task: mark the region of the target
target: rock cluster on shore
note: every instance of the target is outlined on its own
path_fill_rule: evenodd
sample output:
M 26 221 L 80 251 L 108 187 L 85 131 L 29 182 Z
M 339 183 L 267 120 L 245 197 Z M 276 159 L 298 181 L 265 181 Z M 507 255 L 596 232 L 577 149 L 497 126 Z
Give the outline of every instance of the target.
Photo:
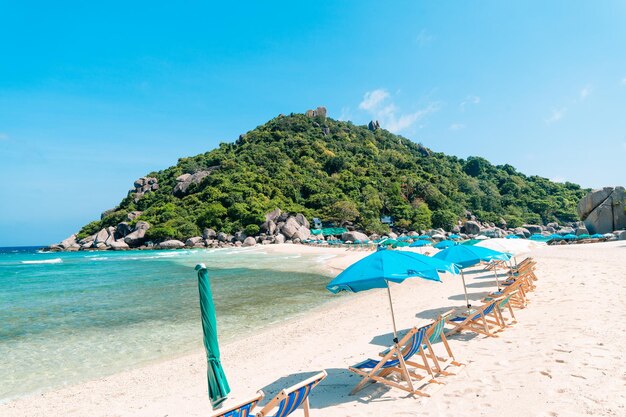
M 150 226 L 146 221 L 133 221 L 141 216 L 141 212 L 133 211 L 127 215 L 127 220 L 116 225 L 103 228 L 93 235 L 81 238 L 75 233 L 61 242 L 46 248 L 51 251 L 152 249 L 246 247 L 262 244 L 300 243 L 309 240 L 312 235 L 309 222 L 302 213 L 290 214 L 277 208 L 267 214 L 257 236 L 248 236 L 242 231 L 231 234 L 216 231 L 208 228 L 203 230 L 202 236 L 190 237 L 184 242 L 172 239 L 159 242 L 149 242 L 146 238 L 146 233 Z M 421 234 L 430 235 L 434 240 L 443 239 L 452 234 L 456 234 L 463 238 L 472 238 L 483 236 L 490 238 L 501 238 L 513 234 L 525 239 L 537 234 L 547 236 L 554 233 L 562 235 L 573 234 L 577 236 L 599 233 L 603 234 L 612 233 L 617 239 L 626 240 L 626 214 L 624 210 L 626 194 L 624 187 L 608 187 L 592 191 L 579 202 L 578 211 L 583 221 L 566 224 L 550 223 L 546 225 L 529 224 L 510 229 L 502 218 L 496 223 L 479 221 L 468 211 L 464 222 L 460 222 L 448 231 L 437 229 L 407 232 L 406 236 L 413 238 Z M 174 189 L 174 193 L 185 194 L 190 186 L 198 183 L 213 171 L 207 170 L 192 175 L 186 174 L 177 178 L 178 182 Z M 154 178 L 141 178 L 135 182 L 135 199 L 159 186 Z M 354 230 L 349 230 L 338 237 L 345 242 L 365 241 L 379 239 L 380 235 L 370 235 Z M 386 235 L 391 238 L 396 238 L 398 234 L 391 232 Z M 315 240 L 324 239 L 322 235 L 316 235 Z M 103 213 L 103 217 L 109 212 Z

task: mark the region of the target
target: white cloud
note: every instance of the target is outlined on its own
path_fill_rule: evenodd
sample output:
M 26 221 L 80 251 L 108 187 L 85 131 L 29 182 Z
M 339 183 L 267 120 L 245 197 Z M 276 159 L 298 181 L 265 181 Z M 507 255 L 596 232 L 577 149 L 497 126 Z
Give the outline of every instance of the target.
M 580 97 L 581 100 L 585 100 L 592 92 L 593 90 L 591 86 L 589 85 L 581 89 L 580 94 L 579 93 Z
M 368 111 L 375 109 L 378 105 L 385 101 L 389 97 L 389 93 L 383 89 L 377 89 L 372 91 L 365 93 L 363 100 L 359 105 L 359 108 Z
M 7 140 L 9 139 L 9 135 L 5 133 L 1 132 L 0 133 L 0 141 Z
M 546 124 L 551 124 L 559 121 L 565 116 L 567 112 L 567 107 L 562 107 L 564 108 L 557 109 L 553 109 L 551 114 L 550 117 L 545 120 Z
M 626 85 L 626 77 L 622 79 L 621 82 L 622 85 Z
M 433 35 L 429 33 L 426 29 L 422 29 L 416 38 L 416 42 L 420 47 L 424 47 L 427 46 L 435 39 Z
M 430 103 L 424 108 L 411 113 L 400 113 L 398 108 L 392 100 L 388 91 L 384 89 L 378 89 L 364 93 L 363 99 L 359 105 L 360 109 L 364 110 L 381 123 L 382 127 L 392 132 L 397 133 L 406 129 L 412 126 L 419 120 L 431 113 L 436 112 L 439 108 L 439 103 Z
M 449 129 L 453 131 L 456 131 L 464 129 L 466 127 L 464 124 L 458 123 L 452 123 L 454 124 L 450 125 Z
M 482 99 L 478 96 L 468 96 L 465 100 L 460 103 L 460 109 L 463 113 L 464 112 L 467 105 L 469 104 L 478 105 Z

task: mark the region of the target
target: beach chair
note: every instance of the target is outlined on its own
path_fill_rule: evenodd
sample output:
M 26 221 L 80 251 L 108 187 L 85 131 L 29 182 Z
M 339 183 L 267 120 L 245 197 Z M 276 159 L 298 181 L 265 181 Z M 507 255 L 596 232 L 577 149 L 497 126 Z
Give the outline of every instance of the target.
M 250 398 L 231 407 L 219 410 L 210 415 L 210 417 L 252 417 L 256 415 L 252 411 L 256 406 L 264 397 L 263 391 L 258 391 L 256 395 Z
M 422 396 L 429 397 L 430 395 L 414 387 L 412 377 L 420 381 L 426 377 L 408 369 L 407 364 L 420 369 L 426 370 L 430 377 L 429 382 L 437 382 L 429 365 L 423 348 L 426 332 L 430 326 L 425 326 L 420 328 L 414 327 L 396 344 L 381 354 L 381 360 L 368 359 L 350 367 L 349 370 L 363 377 L 363 378 L 350 393 L 354 394 L 369 384 L 376 382 Z M 422 359 L 422 363 L 412 362 L 410 358 L 419 354 Z M 388 377 L 397 374 L 400 378 L 399 382 L 393 381 Z
M 500 316 L 502 319 L 502 324 L 506 326 L 517 323 L 516 317 L 515 317 L 513 309 L 513 301 L 518 294 L 520 290 L 514 288 L 508 291 L 503 291 L 491 294 L 483 299 L 483 303 L 493 300 L 496 296 L 502 299 L 497 303 L 497 307 L 500 312 Z M 507 321 L 502 313 L 503 310 L 508 310 L 510 318 L 509 320 L 510 324 Z
M 458 366 L 463 366 L 463 364 L 457 361 L 450 347 L 444 332 L 446 322 L 456 310 L 450 310 L 438 316 L 438 318 L 429 326 L 426 335 L 425 349 L 426 349 L 425 355 L 433 361 L 436 373 L 446 376 L 455 374 L 445 370 L 451 365 Z M 447 357 L 438 356 L 433 347 L 433 346 L 441 342 L 445 349 Z
M 298 407 L 302 406 L 303 412 L 305 417 L 310 417 L 309 397 L 311 390 L 324 379 L 327 375 L 326 371 L 323 371 L 291 387 L 283 390 L 263 407 L 260 411 L 256 413 L 256 417 L 263 417 L 267 416 L 276 409 L 272 417 L 285 417 L 293 413 Z
M 504 325 L 497 303 L 505 297 L 497 297 L 492 300 L 487 302 L 477 309 L 473 309 L 464 313 L 460 312 L 454 317 L 450 317 L 446 322 L 454 328 L 445 333 L 447 336 L 465 330 L 491 337 L 499 337 L 495 333 L 503 329 Z

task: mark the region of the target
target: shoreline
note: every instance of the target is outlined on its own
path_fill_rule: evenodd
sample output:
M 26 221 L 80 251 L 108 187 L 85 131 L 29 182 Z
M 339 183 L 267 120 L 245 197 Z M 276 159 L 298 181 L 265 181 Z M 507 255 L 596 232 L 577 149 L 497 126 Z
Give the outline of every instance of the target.
M 327 369 L 329 376 L 311 395 L 312 416 L 381 415 L 391 410 L 395 413 L 414 413 L 416 408 L 424 415 L 494 415 L 508 411 L 508 415 L 576 415 L 583 410 L 598 415 L 619 415 L 626 406 L 623 375 L 615 364 L 624 358 L 623 323 L 610 319 L 615 308 L 625 307 L 626 286 L 622 279 L 626 264 L 624 242 L 612 242 L 595 245 L 553 246 L 534 251 L 532 255 L 538 262 L 537 290 L 531 294 L 531 306 L 515 311 L 519 322 L 496 339 L 457 337 L 451 339 L 451 345 L 457 357 L 467 364 L 456 376 L 446 377 L 446 385 L 431 392 L 431 399 L 417 399 L 375 385 L 354 397 L 346 394 L 358 379 L 347 371 L 347 366 L 373 355 L 388 343 L 390 324 L 386 301 L 379 290 L 343 295 L 288 320 L 273 324 L 258 332 L 252 329 L 240 338 L 221 345 L 223 364 L 233 389 L 229 401 L 246 397 L 262 387 L 268 400 L 281 389 L 320 369 Z M 190 416 L 211 414 L 206 392 L 206 363 L 203 349 L 172 359 L 162 360 L 104 378 L 0 403 L 0 414 L 8 416 L 140 416 L 147 415 Z M 453 277 L 446 275 L 442 284 L 413 279 L 392 288 L 399 329 L 427 322 L 445 308 L 461 305 L 462 289 Z M 490 289 L 489 276 L 479 273 L 466 275 L 471 296 L 475 298 Z M 356 255 L 366 256 L 370 252 L 344 251 L 347 256 L 332 257 L 325 267 L 335 270 Z M 276 245 L 275 253 L 286 253 L 277 246 L 287 247 L 290 254 L 304 245 Z M 337 249 L 307 248 L 329 254 Z M 600 299 L 611 311 L 598 307 Z

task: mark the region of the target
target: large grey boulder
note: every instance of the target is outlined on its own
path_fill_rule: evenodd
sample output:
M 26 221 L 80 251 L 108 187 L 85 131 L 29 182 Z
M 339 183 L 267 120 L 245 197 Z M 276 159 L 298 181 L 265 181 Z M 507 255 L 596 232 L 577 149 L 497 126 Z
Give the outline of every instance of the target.
M 246 237 L 243 241 L 243 242 L 242 246 L 247 247 L 256 245 L 256 239 L 253 237 Z
M 125 237 L 133 231 L 132 227 L 126 222 L 122 222 L 117 225 L 115 233 L 119 240 L 119 238 L 123 238 Z
M 279 234 L 275 236 L 275 238 L 274 243 L 278 244 L 282 244 L 285 243 L 286 240 L 284 235 L 279 233 Z
M 298 223 L 298 224 L 307 228 L 310 228 L 310 224 L 309 222 L 303 214 L 299 213 L 297 213 L 295 217 L 295 219 Z
M 217 234 L 215 230 L 209 228 L 205 228 L 203 231 L 202 236 L 203 239 L 212 239 L 216 238 Z
M 575 229 L 574 229 L 571 227 L 563 227 L 559 229 L 557 233 L 561 235 L 574 234 L 575 234 Z
M 626 214 L 624 210 L 626 202 L 626 195 L 624 187 L 619 186 L 617 187 L 608 187 L 598 190 L 594 190 L 580 200 L 577 209 L 580 216 L 588 230 L 592 234 L 598 233 L 602 234 L 626 228 Z
M 578 227 L 575 229 L 575 233 L 577 237 L 578 236 L 585 234 L 589 234 L 588 230 L 584 226 L 582 227 Z
M 475 235 L 479 233 L 480 233 L 481 228 L 480 224 L 475 221 L 469 220 L 471 221 L 466 221 L 463 225 L 461 229 L 462 232 L 467 234 L 470 235 Z
M 117 240 L 112 242 L 111 242 L 109 246 L 111 250 L 127 250 L 131 248 L 123 241 L 125 240 Z
M 247 237 L 247 236 L 243 231 L 239 231 L 235 233 L 234 236 L 235 241 L 243 242 Z
M 480 236 L 481 235 L 492 238 L 502 238 L 506 236 L 506 235 L 502 229 L 493 227 L 495 228 L 493 228 L 485 229 L 480 232 Z
M 286 237 L 290 239 L 294 236 L 301 226 L 296 220 L 294 216 L 290 216 L 286 221 L 284 225 L 282 226 L 280 231 Z
M 137 247 L 142 245 L 146 241 L 145 237 L 146 231 L 150 228 L 150 224 L 146 222 L 142 221 L 138 221 L 135 226 L 132 232 L 125 237 L 124 238 L 124 242 L 131 247 Z
M 623 231 L 615 231 L 614 233 L 617 239 L 620 240 L 626 240 L 626 231 L 622 230 Z
M 358 241 L 363 242 L 369 240 L 368 236 L 365 234 L 360 232 L 354 231 L 349 231 L 351 232 L 346 232 L 342 234 L 341 239 L 344 241 L 349 241 L 353 242 Z
M 162 249 L 177 249 L 182 248 L 186 245 L 184 243 L 178 240 L 168 240 L 158 244 L 158 247 Z
M 198 244 L 201 243 L 201 246 L 204 246 L 204 243 L 202 241 L 203 238 L 201 237 L 191 237 L 185 241 L 185 246 L 190 247 L 194 247 Z
M 158 190 L 159 186 L 158 183 L 158 179 L 153 177 L 141 177 L 135 181 L 133 185 L 135 187 L 130 191 L 134 198 L 135 202 L 139 201 L 145 194 Z
M 266 220 L 260 227 L 260 231 L 267 233 L 269 235 L 274 235 L 277 229 L 277 227 L 276 223 L 272 220 Z
M 534 234 L 541 234 L 543 230 L 543 227 L 539 225 L 523 225 L 523 228 L 527 229 L 530 233 L 531 235 Z
M 70 248 L 76 247 L 80 247 L 77 241 L 76 240 L 77 235 L 76 234 L 72 234 L 72 235 L 60 242 L 58 245 L 59 246 L 64 249 L 67 250 Z
M 220 242 L 225 242 L 229 240 L 229 238 L 227 234 L 223 232 L 219 232 L 216 237 L 219 243 Z
M 275 223 L 279 222 L 278 221 L 278 218 L 281 216 L 282 212 L 279 208 L 277 208 L 272 211 L 266 214 L 266 216 L 265 216 L 267 221 L 272 221 Z
M 103 227 L 95 236 L 94 243 L 97 247 L 98 244 L 103 243 L 104 244 L 109 237 L 109 233 L 107 229 Z
M 530 237 L 531 234 L 529 230 L 523 227 L 519 227 L 514 229 L 513 230 L 514 234 L 519 235 L 517 236 L 522 236 L 526 238 Z

